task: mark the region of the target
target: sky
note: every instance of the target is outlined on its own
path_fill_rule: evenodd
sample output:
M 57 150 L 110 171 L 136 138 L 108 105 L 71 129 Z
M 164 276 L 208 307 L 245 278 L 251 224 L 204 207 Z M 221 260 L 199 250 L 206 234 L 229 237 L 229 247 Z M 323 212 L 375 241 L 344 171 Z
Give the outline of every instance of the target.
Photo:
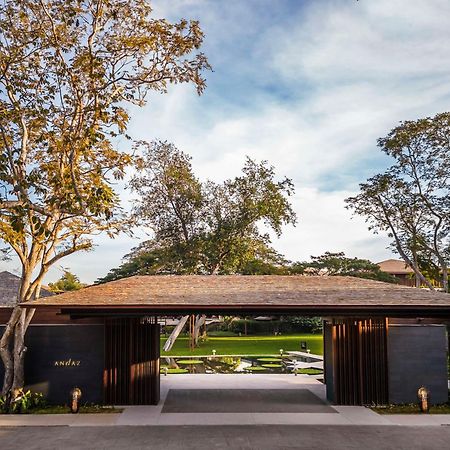
M 171 141 L 181 150 L 191 155 L 195 173 L 201 178 L 219 182 L 238 175 L 247 156 L 257 160 L 267 160 L 274 165 L 280 178 L 286 176 L 294 180 L 296 191 L 292 204 L 299 218 L 298 225 L 285 227 L 282 237 L 273 239 L 273 246 L 291 260 L 305 260 L 328 251 L 344 251 L 348 256 L 366 258 L 376 262 L 393 256 L 387 236 L 371 234 L 362 218 L 352 218 L 351 212 L 345 209 L 344 199 L 358 192 L 358 185 L 369 177 L 386 169 L 391 161 L 376 147 L 377 138 L 384 136 L 401 121 L 418 119 L 448 110 L 450 97 L 450 2 L 446 0 L 226 0 L 154 0 L 154 16 L 174 21 L 183 18 L 199 20 L 206 37 L 202 49 L 214 70 L 206 74 L 207 90 L 199 97 L 192 85 L 172 85 L 167 94 L 153 94 L 144 108 L 132 108 L 129 133 L 133 138 L 148 140 L 161 139 Z M 95 238 L 95 250 L 66 258 L 50 272 L 46 282 L 59 278 L 62 267 L 68 268 L 88 284 L 120 264 L 122 257 L 145 238 L 145 230 L 136 230 L 135 237 L 123 235 L 113 240 L 105 236 Z M 125 208 L 130 206 L 130 193 L 118 185 Z M 17 272 L 19 264 L 0 262 L 0 268 Z

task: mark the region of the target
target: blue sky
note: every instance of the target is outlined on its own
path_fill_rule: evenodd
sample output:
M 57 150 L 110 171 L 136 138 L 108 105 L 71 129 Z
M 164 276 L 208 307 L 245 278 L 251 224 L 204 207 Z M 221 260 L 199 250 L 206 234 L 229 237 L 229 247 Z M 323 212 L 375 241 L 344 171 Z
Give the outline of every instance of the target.
M 312 0 L 308 1 L 268 0 L 157 0 L 153 2 L 155 16 L 176 20 L 182 17 L 199 20 L 206 35 L 203 49 L 215 71 L 206 74 L 208 86 L 203 96 L 197 96 L 192 86 L 173 85 L 165 95 L 153 94 L 145 108 L 132 110 L 130 133 L 136 139 L 167 139 L 192 156 L 195 171 L 203 179 L 209 178 L 218 181 L 238 175 L 247 155 L 258 160 L 267 159 L 276 167 L 278 175 L 291 177 L 297 186 L 293 203 L 300 220 L 296 227 L 287 227 L 282 237 L 274 240 L 274 246 L 292 260 L 303 260 L 326 251 L 345 251 L 348 255 L 368 258 L 378 261 L 392 256 L 386 236 L 370 234 L 361 218 L 352 219 L 342 200 L 357 191 L 359 182 L 387 167 L 389 162 L 376 147 L 376 139 L 383 136 L 400 121 L 419 118 L 448 110 L 450 95 L 450 4 L 447 0 Z M 97 246 L 93 252 L 75 255 L 61 262 L 87 282 L 91 282 L 119 264 L 122 256 L 140 241 L 123 235 L 113 241 L 103 236 L 96 239 Z M 61 271 L 55 267 L 47 281 L 58 278 Z M 126 207 L 130 195 L 119 186 Z M 18 268 L 17 262 L 0 264 L 11 270 Z

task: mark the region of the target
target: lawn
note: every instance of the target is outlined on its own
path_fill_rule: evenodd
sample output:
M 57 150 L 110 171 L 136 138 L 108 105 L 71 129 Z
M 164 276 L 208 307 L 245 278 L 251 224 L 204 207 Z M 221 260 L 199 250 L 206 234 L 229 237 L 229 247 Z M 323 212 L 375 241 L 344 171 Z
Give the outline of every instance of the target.
M 267 336 L 215 336 L 208 337 L 207 341 L 203 342 L 191 352 L 189 349 L 189 342 L 188 337 L 184 336 L 178 338 L 170 352 L 163 352 L 162 346 L 167 338 L 162 337 L 161 341 L 161 356 L 188 356 L 211 355 L 213 350 L 216 350 L 216 355 L 256 355 L 263 356 L 278 355 L 280 350 L 287 351 L 300 351 L 300 341 L 306 341 L 308 349 L 315 354 L 323 355 L 323 339 L 321 334 L 298 334 L 299 335 Z

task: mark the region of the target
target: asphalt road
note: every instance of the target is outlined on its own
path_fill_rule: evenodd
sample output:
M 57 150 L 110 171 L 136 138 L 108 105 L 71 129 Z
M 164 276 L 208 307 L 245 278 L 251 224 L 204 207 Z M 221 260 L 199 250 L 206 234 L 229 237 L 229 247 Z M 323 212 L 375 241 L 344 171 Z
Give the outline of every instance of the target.
M 138 426 L 118 427 L 5 427 L 0 429 L 0 449 L 19 449 L 23 450 L 46 449 L 68 450 L 77 449 L 140 449 L 165 450 L 256 449 L 260 450 L 323 449 L 344 450 L 353 449 L 363 450 L 378 449 L 425 449 L 450 449 L 450 426 L 422 427 L 376 426 L 284 426 L 172 426 L 142 427 Z

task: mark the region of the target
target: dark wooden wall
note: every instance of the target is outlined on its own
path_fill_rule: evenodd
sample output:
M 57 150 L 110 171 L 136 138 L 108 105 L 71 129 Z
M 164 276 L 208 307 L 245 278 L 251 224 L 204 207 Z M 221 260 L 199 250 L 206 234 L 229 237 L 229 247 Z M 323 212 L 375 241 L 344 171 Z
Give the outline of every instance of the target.
M 328 397 L 336 404 L 347 405 L 382 404 L 388 403 L 387 338 L 387 319 L 382 318 L 368 319 L 344 319 L 334 319 L 326 326 L 330 327 L 325 334 L 326 338 L 331 339 L 331 345 L 324 344 L 329 349 L 325 356 L 325 363 L 327 363 L 327 383 L 332 383 L 332 386 L 327 386 Z
M 67 404 L 69 400 L 69 392 L 75 387 L 79 387 L 82 391 L 82 402 L 102 403 L 103 399 L 102 390 L 102 385 L 104 350 L 104 332 L 103 325 L 31 325 L 27 332 L 25 342 L 28 348 L 25 360 L 25 375 L 26 389 L 30 389 L 34 392 L 42 392 L 50 404 Z M 0 385 L 3 381 L 4 369 L 0 360 Z M 4 327 L 0 326 L 0 336 Z
M 105 362 L 103 379 L 104 395 L 105 404 L 126 405 L 139 405 L 158 404 L 160 396 L 160 375 L 159 371 L 160 335 L 160 330 L 155 318 L 122 318 L 118 319 L 105 319 Z

